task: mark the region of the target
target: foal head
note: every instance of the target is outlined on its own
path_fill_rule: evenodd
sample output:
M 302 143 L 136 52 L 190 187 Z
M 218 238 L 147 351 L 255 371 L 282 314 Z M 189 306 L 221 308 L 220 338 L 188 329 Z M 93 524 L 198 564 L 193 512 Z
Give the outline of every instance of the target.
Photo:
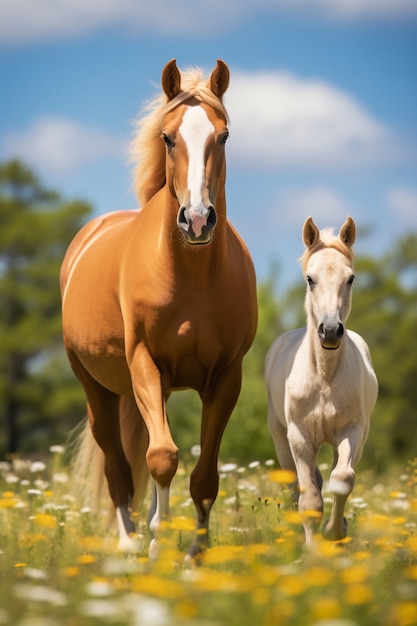
M 354 279 L 353 264 L 353 252 L 352 248 L 356 235 L 356 227 L 352 218 L 348 216 L 337 237 L 333 235 L 331 228 L 320 231 L 309 216 L 303 227 L 303 239 L 306 249 L 302 259 L 302 266 L 307 286 L 305 306 L 308 318 L 308 324 L 313 324 L 317 331 L 322 347 L 326 349 L 337 349 L 340 345 L 344 332 L 344 325 L 349 315 L 351 308 L 351 287 Z

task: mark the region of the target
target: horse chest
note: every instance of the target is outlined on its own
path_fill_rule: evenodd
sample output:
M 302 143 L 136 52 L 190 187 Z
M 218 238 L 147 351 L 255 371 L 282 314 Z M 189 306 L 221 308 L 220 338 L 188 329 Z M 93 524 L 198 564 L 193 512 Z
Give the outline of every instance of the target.
M 208 380 L 211 371 L 227 358 L 227 349 L 226 342 L 219 328 L 211 326 L 202 314 L 168 319 L 160 319 L 149 331 L 147 335 L 148 348 L 154 360 L 165 377 L 167 386 L 171 388 L 190 387 L 201 390 Z

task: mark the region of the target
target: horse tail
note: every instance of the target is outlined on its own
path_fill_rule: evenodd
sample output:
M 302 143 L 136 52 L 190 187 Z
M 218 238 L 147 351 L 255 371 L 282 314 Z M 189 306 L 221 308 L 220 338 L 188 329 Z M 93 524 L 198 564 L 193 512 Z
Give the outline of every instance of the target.
M 104 455 L 101 449 L 98 445 L 94 437 L 87 417 L 70 433 L 70 449 L 72 453 L 71 470 L 71 484 L 73 492 L 78 501 L 80 501 L 85 508 L 90 508 L 96 512 L 100 510 L 105 501 L 111 502 L 104 471 L 105 460 Z
M 95 511 L 100 511 L 106 506 L 111 523 L 115 518 L 115 512 L 111 501 L 104 470 L 105 464 L 104 454 L 94 438 L 88 419 L 86 418 L 71 432 L 72 445 L 74 449 L 71 472 L 72 488 L 76 498 Z M 146 462 L 146 453 L 149 442 L 148 432 L 133 396 L 121 396 L 119 415 L 122 443 L 126 456 L 131 468 L 134 485 L 134 493 L 132 503 L 132 510 L 137 511 L 145 497 L 149 474 Z

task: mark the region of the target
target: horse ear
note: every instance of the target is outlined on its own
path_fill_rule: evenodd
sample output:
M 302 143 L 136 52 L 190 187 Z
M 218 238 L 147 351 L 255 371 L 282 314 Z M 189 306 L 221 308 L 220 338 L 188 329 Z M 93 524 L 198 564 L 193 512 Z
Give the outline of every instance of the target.
M 356 237 L 356 226 L 354 220 L 349 216 L 347 216 L 346 220 L 342 227 L 340 228 L 339 235 L 340 240 L 346 245 L 350 247 L 354 244 Z
M 181 77 L 180 73 L 176 64 L 176 59 L 173 59 L 167 63 L 163 69 L 162 74 L 162 86 L 163 90 L 167 97 L 169 101 L 178 95 L 181 85 Z
M 315 224 L 311 216 L 305 221 L 303 228 L 302 235 L 304 243 L 307 248 L 310 248 L 317 244 L 320 238 L 320 232 L 318 228 Z
M 217 66 L 213 71 L 210 78 L 210 88 L 213 93 L 221 100 L 228 87 L 229 83 L 230 75 L 229 69 L 226 63 L 220 59 L 217 59 Z

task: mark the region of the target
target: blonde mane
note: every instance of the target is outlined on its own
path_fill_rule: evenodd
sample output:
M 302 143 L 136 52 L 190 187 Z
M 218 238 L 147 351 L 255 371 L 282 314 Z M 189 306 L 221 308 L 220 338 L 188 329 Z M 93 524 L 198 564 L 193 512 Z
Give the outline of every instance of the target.
M 309 248 L 306 248 L 299 260 L 302 268 L 303 275 L 306 274 L 308 262 L 313 254 L 323 249 L 330 248 L 334 249 L 343 254 L 353 264 L 354 254 L 352 247 L 343 243 L 339 237 L 334 235 L 334 231 L 333 228 L 326 228 L 320 231 L 320 238 L 316 245 Z
M 134 165 L 134 177 L 133 184 L 140 206 L 146 204 L 154 194 L 163 187 L 166 181 L 165 172 L 165 147 L 161 137 L 163 119 L 167 113 L 190 100 L 195 98 L 219 111 L 227 120 L 228 116 L 224 106 L 220 99 L 211 91 L 209 79 L 205 78 L 202 71 L 198 68 L 191 68 L 181 74 L 181 90 L 177 96 L 169 101 L 164 93 L 159 94 L 144 107 L 136 123 L 136 135 L 130 145 L 130 160 Z

